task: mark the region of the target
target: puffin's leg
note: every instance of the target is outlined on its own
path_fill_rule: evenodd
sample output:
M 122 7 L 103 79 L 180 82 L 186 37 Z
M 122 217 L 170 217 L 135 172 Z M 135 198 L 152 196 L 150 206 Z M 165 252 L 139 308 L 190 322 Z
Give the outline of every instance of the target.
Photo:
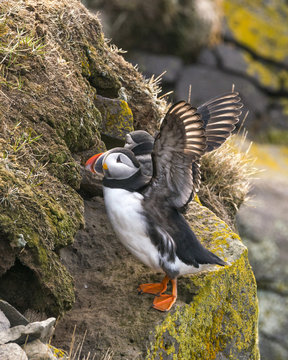
M 166 275 L 163 279 L 161 283 L 153 283 L 143 284 L 139 285 L 138 289 L 137 289 L 139 293 L 147 293 L 155 295 L 157 295 L 161 294 L 166 291 L 168 282 L 169 282 L 170 278 Z
M 167 294 L 162 294 L 159 296 L 155 297 L 155 298 L 153 302 L 153 308 L 154 308 L 161 311 L 166 311 L 170 310 L 172 306 L 175 302 L 177 298 L 177 279 L 171 279 L 172 289 L 172 293 L 171 295 Z

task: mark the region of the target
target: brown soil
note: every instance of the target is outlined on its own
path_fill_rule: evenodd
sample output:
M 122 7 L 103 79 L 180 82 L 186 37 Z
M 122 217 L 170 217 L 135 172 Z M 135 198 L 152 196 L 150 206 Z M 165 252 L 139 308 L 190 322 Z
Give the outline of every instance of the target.
M 147 268 L 135 260 L 118 241 L 110 225 L 105 212 L 104 203 L 102 197 L 96 197 L 85 201 L 85 215 L 86 227 L 78 232 L 73 245 L 60 251 L 63 262 L 75 279 L 76 295 L 76 302 L 72 310 L 57 324 L 53 345 L 68 350 L 71 340 L 74 326 L 77 326 L 76 334 L 80 339 L 88 328 L 88 331 L 82 353 L 87 355 L 89 351 L 97 353 L 97 360 L 109 347 L 114 353 L 113 359 L 141 359 L 145 353 L 145 346 L 148 340 L 147 335 L 154 326 L 167 315 L 158 312 L 151 308 L 153 295 L 138 295 L 137 288 L 139 283 L 156 282 L 162 279 L 162 275 L 153 273 Z

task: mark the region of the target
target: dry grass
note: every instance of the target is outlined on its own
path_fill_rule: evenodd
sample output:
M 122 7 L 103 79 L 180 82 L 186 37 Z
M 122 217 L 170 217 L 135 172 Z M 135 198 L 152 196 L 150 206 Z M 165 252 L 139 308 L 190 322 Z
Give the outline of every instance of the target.
M 24 128 L 20 122 L 15 125 L 10 126 L 10 124 L 4 122 L 1 128 L 1 133 L 3 137 L 3 145 L 6 138 L 5 145 L 0 151 L 0 165 L 4 165 L 5 168 L 13 173 L 18 177 L 19 177 L 32 187 L 41 185 L 47 175 L 46 165 L 48 164 L 40 161 L 43 157 L 44 151 L 39 143 L 39 141 L 43 134 L 38 134 L 31 128 Z M 13 195 L 15 192 L 10 189 L 7 194 Z
M 202 181 L 201 187 L 198 195 L 202 204 L 208 207 L 217 215 L 231 226 L 234 227 L 234 219 L 237 211 L 242 203 L 247 199 L 247 195 L 250 189 L 251 181 L 259 171 L 254 165 L 256 159 L 249 154 L 251 144 L 247 146 L 247 132 L 244 131 L 242 135 L 233 135 L 218 149 L 203 156 L 201 163 Z
M 78 337 L 76 333 L 76 324 L 74 327 L 70 344 L 69 352 L 67 353 L 54 347 L 50 345 L 49 341 L 49 345 L 55 356 L 60 360 L 96 360 L 96 353 L 92 354 L 89 352 L 85 355 L 82 354 L 83 350 L 83 346 L 86 338 L 87 333 L 87 329 L 84 333 L 82 337 Z M 98 356 L 97 360 L 112 360 L 114 355 L 113 351 L 109 348 L 108 348 L 105 353 L 99 358 Z

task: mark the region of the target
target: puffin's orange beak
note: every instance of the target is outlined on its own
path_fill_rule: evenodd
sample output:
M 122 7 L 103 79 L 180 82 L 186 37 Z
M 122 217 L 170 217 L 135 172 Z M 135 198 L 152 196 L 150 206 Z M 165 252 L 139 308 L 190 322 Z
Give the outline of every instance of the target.
M 95 164 L 97 160 L 103 153 L 98 153 L 100 154 L 97 154 L 88 159 L 85 164 L 85 169 L 86 169 L 94 173 L 96 173 L 95 168 L 94 169 L 95 165 Z

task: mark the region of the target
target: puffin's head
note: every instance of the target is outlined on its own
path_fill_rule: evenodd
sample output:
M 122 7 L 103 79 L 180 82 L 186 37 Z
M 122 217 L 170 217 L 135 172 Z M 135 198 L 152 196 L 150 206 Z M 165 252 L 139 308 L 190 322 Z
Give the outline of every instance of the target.
M 105 153 L 102 163 L 103 172 L 105 178 L 109 179 L 120 180 L 127 179 L 134 175 L 140 168 L 140 165 L 133 152 L 128 149 L 122 148 L 115 148 Z
M 138 130 L 131 132 L 125 136 L 125 148 L 132 149 L 136 147 L 137 145 L 145 143 L 149 143 L 153 144 L 154 142 L 154 138 L 147 132 L 143 130 Z

